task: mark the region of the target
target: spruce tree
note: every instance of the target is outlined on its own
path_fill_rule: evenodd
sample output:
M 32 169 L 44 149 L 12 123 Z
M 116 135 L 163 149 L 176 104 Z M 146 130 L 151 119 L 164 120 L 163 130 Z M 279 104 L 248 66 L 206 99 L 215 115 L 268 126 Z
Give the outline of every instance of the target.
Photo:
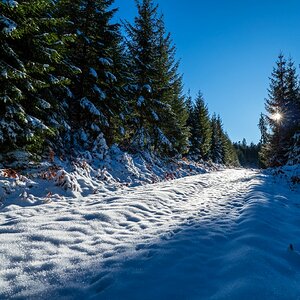
M 271 132 L 269 140 L 268 151 L 270 152 L 266 155 L 268 158 L 267 166 L 276 166 L 283 165 L 286 161 L 285 128 L 283 122 L 286 115 L 287 109 L 287 86 L 286 82 L 287 70 L 286 61 L 283 55 L 280 54 L 276 63 L 276 66 L 273 71 L 270 79 L 271 81 L 270 85 L 268 98 L 266 101 L 265 107 L 268 114 L 267 119 Z
M 167 34 L 164 26 L 163 17 L 158 15 L 157 11 L 158 7 L 154 4 L 152 0 L 145 0 L 141 1 L 136 1 L 138 14 L 133 25 L 126 23 L 126 29 L 129 37 L 128 46 L 131 59 L 131 68 L 133 76 L 133 81 L 131 86 L 135 93 L 132 103 L 133 119 L 133 124 L 131 138 L 130 142 L 133 149 L 140 151 L 144 150 L 157 152 L 161 155 L 171 155 L 183 153 L 187 150 L 188 140 L 188 130 L 186 123 L 188 116 L 185 105 L 185 100 L 182 91 L 182 79 L 180 74 L 178 74 L 178 63 L 175 59 L 175 48 L 172 44 L 170 34 Z
M 202 159 L 203 160 L 208 160 L 211 147 L 212 133 L 212 129 L 208 109 L 204 101 L 203 96 L 201 92 L 199 92 L 196 99 L 192 114 L 193 118 L 191 132 L 192 136 L 191 137 L 191 153 L 196 160 Z
M 270 132 L 266 135 L 266 130 L 262 126 L 263 119 L 260 120 L 260 125 L 264 142 L 260 152 L 261 161 L 268 167 L 280 166 L 286 164 L 288 160 L 290 150 L 293 148 L 293 142 L 292 138 L 296 131 L 299 123 L 299 86 L 295 67 L 293 62 L 291 59 L 287 62 L 281 53 L 272 74 L 269 92 L 269 96 L 266 100 L 266 108 L 268 115 L 266 118 Z
M 165 25 L 163 20 L 163 16 L 161 16 L 157 23 L 158 31 L 158 51 L 156 73 L 158 86 L 157 91 L 157 98 L 159 98 L 161 102 L 167 105 L 168 109 L 161 111 L 162 124 L 161 128 L 172 145 L 171 151 L 168 151 L 168 154 L 182 154 L 188 151 L 188 144 L 189 130 L 187 126 L 188 113 L 183 92 L 182 76 L 178 73 L 179 62 L 175 59 L 176 49 L 172 42 L 170 33 L 166 33 Z
M 211 119 L 212 135 L 210 154 L 211 159 L 214 163 L 223 164 L 224 164 L 224 148 L 222 132 L 222 125 L 221 121 L 220 116 L 216 116 L 214 113 Z
M 240 165 L 238 157 L 237 152 L 227 133 L 223 132 L 222 131 L 222 136 L 223 154 L 223 162 L 226 166 L 235 167 L 239 166 Z
M 212 119 L 211 117 L 212 136 L 210 154 L 211 159 L 215 163 L 221 164 L 229 166 L 240 166 L 238 156 L 233 144 L 230 139 L 227 133 L 223 131 L 223 126 L 222 121 L 219 115 L 213 114 Z
M 29 2 L 1 1 L 0 6 L 1 15 L 0 20 L 0 138 L 0 148 L 5 151 L 13 149 L 24 149 L 35 152 L 43 151 L 46 144 L 50 144 L 50 140 L 56 140 L 55 136 L 59 134 L 60 127 L 64 126 L 62 118 L 64 114 L 61 109 L 60 97 L 66 96 L 69 80 L 65 75 L 69 72 L 68 65 L 64 59 L 64 53 L 65 43 L 74 37 L 63 31 L 66 19 L 52 17 L 55 6 L 54 1 L 34 0 Z
M 133 25 L 126 23 L 126 28 L 129 39 L 127 46 L 129 50 L 131 61 L 131 69 L 133 76 L 132 88 L 135 92 L 135 96 L 131 103 L 133 114 L 133 123 L 130 142 L 135 150 L 139 151 L 144 150 L 153 150 L 154 144 L 154 129 L 159 136 L 160 132 L 166 146 L 170 145 L 170 141 L 163 136 L 163 132 L 159 129 L 160 117 L 157 112 L 165 107 L 164 104 L 155 98 L 155 88 L 156 79 L 155 74 L 156 70 L 157 48 L 157 6 L 154 6 L 151 0 L 141 2 L 136 1 L 138 12 L 138 16 L 136 17 Z
M 261 113 L 258 126 L 261 134 L 261 136 L 259 145 L 260 147 L 258 157 L 259 155 L 259 166 L 263 168 L 267 167 L 268 163 L 268 158 L 270 155 L 270 144 L 268 131 L 266 117 Z
M 126 85 L 125 74 L 125 56 L 121 45 L 122 41 L 119 29 L 120 25 L 111 22 L 111 21 L 117 9 L 109 9 L 114 0 L 62 0 L 59 2 L 61 14 L 69 16 L 69 28 L 71 32 L 77 35 L 76 42 L 69 45 L 69 57 L 71 62 L 79 68 L 81 72 L 72 78 L 72 82 L 71 89 L 73 94 L 73 98 L 70 102 L 70 118 L 73 131 L 73 146 L 89 150 L 95 149 L 95 141 L 104 133 L 105 137 L 110 145 L 120 139 L 120 135 L 124 133 L 123 126 L 126 108 L 126 97 L 123 89 Z
M 298 131 L 296 131 L 292 139 L 291 147 L 290 148 L 288 154 L 288 164 L 291 165 L 295 165 L 300 164 L 300 130 Z
M 296 163 L 299 159 L 299 146 L 300 118 L 300 95 L 298 77 L 296 73 L 296 69 L 293 60 L 289 59 L 287 70 L 286 82 L 287 84 L 287 97 L 286 114 L 284 122 L 285 126 L 285 143 L 286 153 L 285 155 L 289 164 L 294 161 Z
M 259 167 L 259 158 L 258 156 L 260 148 L 260 144 L 255 145 L 257 144 L 252 143 L 249 145 L 246 144 L 248 143 L 244 143 L 245 138 L 244 140 L 243 138 L 243 143 L 239 142 L 233 144 L 237 154 L 239 163 L 244 167 L 251 167 L 251 168 L 255 167 L 255 168 Z

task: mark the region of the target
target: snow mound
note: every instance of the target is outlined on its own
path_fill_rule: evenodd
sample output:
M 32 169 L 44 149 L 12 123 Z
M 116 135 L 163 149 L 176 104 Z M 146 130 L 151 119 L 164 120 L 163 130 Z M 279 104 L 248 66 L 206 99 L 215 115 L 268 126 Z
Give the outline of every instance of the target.
M 81 189 L 75 176 L 67 173 L 65 170 L 59 170 L 56 175 L 54 180 L 57 185 L 60 186 L 66 190 L 69 190 L 77 192 L 81 192 Z
M 295 164 L 297 165 L 288 165 L 281 167 L 266 170 L 266 173 L 274 176 L 278 178 L 280 179 L 278 180 L 284 179 L 285 182 L 289 185 L 291 189 L 295 189 L 296 191 L 299 187 L 300 181 L 300 164 Z
M 33 158 L 28 153 L 19 151 L 7 154 L 6 159 L 8 169 L 0 169 L 0 198 L 2 206 L 7 206 L 12 204 L 21 206 L 42 204 L 58 200 L 64 197 L 74 197 L 87 196 L 95 194 L 100 194 L 132 186 L 136 186 L 170 180 L 187 176 L 199 174 L 220 168 L 220 166 L 212 165 L 206 163 L 199 164 L 186 160 L 164 160 L 158 159 L 147 153 L 132 155 L 122 151 L 115 145 L 110 148 L 107 147 L 102 133 L 100 133 L 94 144 L 92 152 L 86 152 L 80 153 L 78 157 L 72 161 L 68 160 L 64 161 L 56 157 L 52 149 L 48 160 L 38 164 L 29 161 Z

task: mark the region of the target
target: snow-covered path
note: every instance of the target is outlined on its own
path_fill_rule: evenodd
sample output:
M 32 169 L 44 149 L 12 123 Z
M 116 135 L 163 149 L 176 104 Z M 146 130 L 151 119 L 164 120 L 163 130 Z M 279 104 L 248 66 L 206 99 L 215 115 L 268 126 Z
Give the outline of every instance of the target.
M 300 256 L 296 250 L 300 248 L 300 204 L 297 193 L 275 182 L 272 178 L 251 170 L 225 170 L 156 184 L 121 190 L 104 195 L 96 195 L 79 199 L 67 199 L 31 207 L 8 206 L 0 211 L 0 298 L 54 298 L 137 299 L 300 299 Z M 296 251 L 286 250 L 291 242 Z

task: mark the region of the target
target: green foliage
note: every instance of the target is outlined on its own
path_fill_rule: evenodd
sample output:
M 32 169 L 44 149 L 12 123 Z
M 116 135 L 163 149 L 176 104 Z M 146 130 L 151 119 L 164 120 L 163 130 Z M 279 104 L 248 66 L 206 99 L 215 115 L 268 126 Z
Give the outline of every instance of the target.
M 273 71 L 270 80 L 269 96 L 265 104 L 267 116 L 261 116 L 259 126 L 262 135 L 261 142 L 260 161 L 261 159 L 262 166 L 268 167 L 281 166 L 287 163 L 291 154 L 290 153 L 294 147 L 293 142 L 293 137 L 299 128 L 300 120 L 300 106 L 299 85 L 295 67 L 293 62 L 290 58 L 287 62 L 282 53 L 280 54 L 276 63 L 276 66 Z M 280 116 L 280 118 L 276 117 L 276 114 Z
M 233 166 L 236 161 L 235 151 L 230 140 L 223 130 L 220 118 L 214 117 L 210 120 L 208 110 L 200 92 L 195 103 L 183 94 L 183 80 L 179 70 L 179 63 L 176 59 L 176 49 L 170 35 L 166 30 L 163 18 L 158 12 L 158 6 L 151 0 L 136 0 L 138 14 L 133 25 L 126 22 L 125 27 L 127 31 L 126 42 L 120 31 L 120 24 L 112 22 L 117 9 L 110 8 L 114 0 L 33 0 L 31 1 L 0 1 L 0 151 L 7 152 L 15 149 L 28 151 L 35 155 L 40 155 L 50 147 L 60 154 L 70 154 L 74 151 L 97 151 L 99 145 L 118 143 L 124 150 L 135 151 L 149 151 L 165 157 L 180 156 L 189 152 L 198 160 L 209 160 Z
M 0 43 L 0 117 L 0 149 L 4 150 L 8 147 L 12 149 L 25 147 L 30 141 L 37 140 L 53 127 L 60 123 L 60 117 L 54 109 L 59 105 L 59 100 L 66 91 L 66 85 L 70 82 L 64 71 L 66 67 L 63 54 L 64 41 L 64 35 L 57 33 L 66 20 L 52 17 L 54 6 L 53 1 L 36 0 L 34 1 L 23 1 L 15 5 L 10 2 L 0 2 L 0 8 L 2 15 L 0 19 Z
M 69 102 L 70 108 L 70 122 L 74 132 L 72 139 L 73 146 L 77 146 L 85 149 L 92 149 L 94 141 L 101 132 L 105 133 L 107 139 L 110 145 L 119 140 L 123 130 L 124 116 L 120 115 L 126 110 L 126 99 L 124 95 L 125 78 L 126 70 L 126 59 L 122 46 L 122 38 L 119 29 L 119 24 L 113 23 L 111 21 L 117 9 L 110 9 L 111 0 L 83 0 L 80 1 L 60 0 L 58 13 L 62 16 L 68 16 L 69 22 L 68 30 L 77 36 L 76 41 L 68 45 L 68 56 L 73 65 L 82 71 L 72 77 L 72 83 L 70 87 L 74 98 Z
M 135 149 L 142 150 L 153 150 L 163 155 L 171 155 L 180 154 L 187 151 L 189 133 L 186 124 L 188 116 L 185 105 L 185 100 L 182 91 L 182 79 L 178 72 L 178 63 L 175 59 L 175 48 L 172 44 L 170 34 L 166 33 L 164 22 L 162 17 L 158 15 L 157 11 L 158 7 L 153 4 L 153 1 L 145 0 L 141 2 L 137 1 L 138 15 L 135 19 L 134 26 L 126 22 L 126 27 L 129 38 L 128 47 L 131 61 L 132 79 L 132 88 L 135 92 L 134 98 L 131 104 L 134 118 L 134 124 L 132 132 L 131 141 Z
M 244 138 L 241 144 L 241 142 L 235 143 L 233 144 L 236 150 L 240 164 L 244 167 L 247 167 L 256 168 L 260 166 L 259 159 L 260 144 L 256 145 L 252 143 L 249 146 Z
M 190 116 L 191 134 L 191 139 L 190 154 L 197 160 L 208 160 L 210 156 L 211 145 L 212 141 L 212 128 L 209 115 L 208 109 L 205 103 L 201 92 L 199 92 L 196 98 L 194 106 L 191 110 Z

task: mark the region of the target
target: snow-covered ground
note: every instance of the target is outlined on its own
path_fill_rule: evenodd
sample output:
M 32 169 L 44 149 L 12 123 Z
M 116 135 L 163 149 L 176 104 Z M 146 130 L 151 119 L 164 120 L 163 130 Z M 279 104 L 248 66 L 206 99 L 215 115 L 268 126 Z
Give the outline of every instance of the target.
M 165 182 L 133 187 L 124 186 L 116 190 L 89 196 L 54 198 L 43 204 L 22 207 L 16 203 L 4 206 L 0 211 L 0 298 L 75 299 L 292 299 L 300 299 L 300 240 L 300 199 L 298 190 L 290 190 L 285 181 L 253 170 L 233 169 L 192 176 Z
M 105 150 L 105 154 L 86 152 L 82 153 L 75 159 L 64 159 L 54 156 L 48 160 L 43 160 L 39 163 L 33 162 L 26 152 L 17 151 L 13 152 L 3 160 L 0 153 L 0 161 L 6 162 L 6 165 L 0 165 L 0 208 L 8 205 L 15 204 L 23 206 L 32 206 L 41 204 L 57 199 L 61 200 L 65 197 L 73 197 L 88 196 L 92 194 L 105 194 L 110 191 L 115 191 L 124 188 L 170 180 L 187 176 L 196 175 L 225 168 L 223 166 L 211 163 L 205 162 L 198 163 L 187 159 L 160 159 L 146 152 L 142 154 L 129 154 L 122 151 L 116 145 Z

